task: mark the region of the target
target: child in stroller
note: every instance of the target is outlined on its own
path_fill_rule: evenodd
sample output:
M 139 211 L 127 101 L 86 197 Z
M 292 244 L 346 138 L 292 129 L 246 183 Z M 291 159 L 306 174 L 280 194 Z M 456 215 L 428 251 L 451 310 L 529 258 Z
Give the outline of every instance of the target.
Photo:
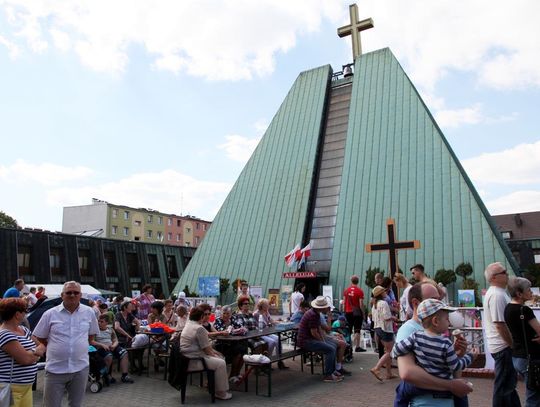
M 96 347 L 89 345 L 89 371 L 88 380 L 90 384 L 90 391 L 93 393 L 97 393 L 101 390 L 103 386 L 102 382 L 102 378 L 107 376 L 108 372 L 108 369 L 102 357 L 98 353 Z
M 352 362 L 353 358 L 351 331 L 348 326 L 346 319 L 344 315 L 339 315 L 337 319 L 332 323 L 332 331 L 338 333 L 342 335 L 347 344 L 345 351 L 344 357 L 344 361 L 348 363 Z

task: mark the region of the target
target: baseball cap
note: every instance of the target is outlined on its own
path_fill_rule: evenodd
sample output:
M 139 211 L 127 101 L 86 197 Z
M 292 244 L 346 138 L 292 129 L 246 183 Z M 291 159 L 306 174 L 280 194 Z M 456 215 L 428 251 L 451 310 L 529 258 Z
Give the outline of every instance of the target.
M 448 306 L 440 300 L 434 299 L 426 299 L 420 303 L 418 307 L 417 312 L 418 317 L 421 321 L 430 316 L 434 314 L 440 310 L 443 310 L 449 312 L 453 312 L 457 309 Z

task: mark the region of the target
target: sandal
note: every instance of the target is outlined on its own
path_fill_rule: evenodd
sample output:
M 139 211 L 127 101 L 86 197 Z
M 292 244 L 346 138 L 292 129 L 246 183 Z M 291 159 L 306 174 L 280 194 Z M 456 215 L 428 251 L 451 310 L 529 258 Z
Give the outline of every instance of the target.
M 380 373 L 377 369 L 373 368 L 371 369 L 370 370 L 370 371 L 377 379 L 378 380 L 381 382 L 383 382 L 383 378 L 381 377 Z
M 394 374 L 391 374 L 386 376 L 386 380 L 390 380 L 398 378 L 398 375 Z

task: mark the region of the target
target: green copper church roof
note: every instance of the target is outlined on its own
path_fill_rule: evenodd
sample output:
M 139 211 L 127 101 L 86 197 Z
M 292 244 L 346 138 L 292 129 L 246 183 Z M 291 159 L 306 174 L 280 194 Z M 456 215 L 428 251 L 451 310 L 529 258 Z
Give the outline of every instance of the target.
M 438 126 L 413 85 L 389 49 L 384 49 L 361 56 L 356 62 L 344 163 L 330 279 L 335 288 L 347 286 L 350 275 L 358 274 L 363 282 L 365 270 L 372 266 L 388 270 L 388 252 L 366 253 L 364 248 L 367 243 L 387 242 L 386 219 L 395 218 L 398 240 L 420 240 L 421 249 L 399 251 L 399 264 L 404 271 L 416 263 L 424 264 L 427 274 L 433 277 L 437 269 L 444 268 L 454 269 L 460 262 L 469 262 L 473 266 L 475 279 L 481 286 L 485 285 L 483 274 L 486 265 L 499 260 L 510 269 L 516 265 L 500 235 L 495 231 L 488 212 Z
M 342 173 L 333 178 L 341 179 L 334 236 L 327 240 L 333 244 L 329 281 L 334 288 L 334 296 L 347 285 L 351 275 L 358 274 L 363 284 L 365 271 L 371 266 L 388 270 L 388 252 L 365 252 L 365 244 L 387 242 L 386 220 L 395 218 L 398 240 L 420 240 L 420 249 L 399 251 L 399 265 L 404 271 L 416 263 L 423 263 L 430 277 L 440 268 L 455 268 L 460 262 L 470 262 L 474 269 L 474 278 L 484 287 L 483 269 L 491 262 L 500 261 L 509 269 L 518 269 L 508 249 L 494 228 L 486 209 L 445 138 L 400 65 L 388 48 L 357 57 L 348 120 Z M 312 191 L 317 183 L 316 175 L 330 86 L 343 85 L 342 81 L 331 82 L 331 67 L 325 66 L 300 73 L 257 148 L 243 170 L 174 291 L 178 292 L 186 285 L 197 292 L 198 276 L 217 276 L 232 279 L 243 278 L 253 285 L 262 285 L 263 291 L 293 282 L 281 278 L 283 272 L 288 270 L 282 258 L 287 252 L 310 236 Z
M 197 291 L 198 276 L 218 276 L 231 279 L 244 278 L 252 284 L 262 285 L 265 289 L 281 286 L 281 273 L 287 270 L 283 258 L 302 238 L 309 205 L 310 191 L 316 164 L 317 147 L 325 105 L 325 98 L 332 68 L 328 65 L 301 73 L 290 90 L 255 151 L 243 170 L 214 220 L 212 225 L 181 278 L 174 293 L 188 285 L 192 291 Z

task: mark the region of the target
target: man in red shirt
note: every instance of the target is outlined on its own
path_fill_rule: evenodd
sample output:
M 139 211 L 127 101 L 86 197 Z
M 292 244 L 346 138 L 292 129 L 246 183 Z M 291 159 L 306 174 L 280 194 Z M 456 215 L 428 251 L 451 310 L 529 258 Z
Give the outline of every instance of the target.
M 344 290 L 344 297 L 343 301 L 345 314 L 349 328 L 353 333 L 352 337 L 353 341 L 353 345 L 355 348 L 355 352 L 365 352 L 366 350 L 360 347 L 360 332 L 362 327 L 364 312 L 363 313 L 364 303 L 364 291 L 358 286 L 359 280 L 358 276 L 354 275 L 351 278 L 351 284 L 348 288 Z

